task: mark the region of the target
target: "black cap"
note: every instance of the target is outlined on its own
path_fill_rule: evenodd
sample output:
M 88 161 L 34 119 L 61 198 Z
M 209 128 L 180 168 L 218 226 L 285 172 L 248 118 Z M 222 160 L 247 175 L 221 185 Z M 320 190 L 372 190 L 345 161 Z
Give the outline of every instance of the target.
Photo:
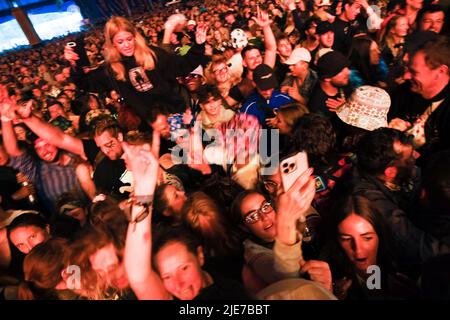
M 349 66 L 350 64 L 347 58 L 341 53 L 337 51 L 332 51 L 325 54 L 318 59 L 317 64 L 317 68 L 318 74 L 321 79 L 327 78 L 331 78 L 339 73 L 345 68 Z
M 405 39 L 404 47 L 403 52 L 411 54 L 415 52 L 423 45 L 427 42 L 436 40 L 439 36 L 437 33 L 430 31 L 417 31 L 413 33 L 406 36 Z
M 274 73 L 273 69 L 269 66 L 265 64 L 260 64 L 262 65 L 257 66 L 253 72 L 253 79 L 258 89 L 263 90 L 267 90 L 272 89 L 278 87 L 278 82 Z
M 321 35 L 326 33 L 330 31 L 333 31 L 332 26 L 328 21 L 324 21 L 322 22 L 321 22 L 317 25 L 316 32 L 317 35 Z

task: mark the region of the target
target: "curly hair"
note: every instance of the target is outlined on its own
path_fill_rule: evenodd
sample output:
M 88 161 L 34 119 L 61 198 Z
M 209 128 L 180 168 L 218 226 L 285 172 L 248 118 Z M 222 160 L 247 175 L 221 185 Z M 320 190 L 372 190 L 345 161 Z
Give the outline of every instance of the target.
M 411 138 L 404 133 L 395 129 L 385 128 L 379 128 L 364 135 L 359 142 L 356 151 L 357 161 L 357 165 L 360 170 L 371 175 L 376 175 L 383 174 L 385 169 L 397 160 L 401 158 L 401 154 L 395 152 L 394 147 L 394 142 L 400 142 L 403 144 L 411 144 Z
M 306 114 L 298 120 L 293 129 L 293 143 L 296 151 L 306 151 L 308 154 L 309 163 L 313 166 L 318 163 L 327 163 L 327 157 L 334 151 L 336 143 L 336 134 L 330 121 L 323 116 L 316 114 Z

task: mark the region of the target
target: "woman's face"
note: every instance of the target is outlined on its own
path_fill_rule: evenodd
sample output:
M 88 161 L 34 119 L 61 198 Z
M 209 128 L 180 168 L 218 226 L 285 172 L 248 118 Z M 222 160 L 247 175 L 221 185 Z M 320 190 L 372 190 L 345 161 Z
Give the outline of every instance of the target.
M 284 116 L 279 113 L 276 115 L 277 121 L 276 127 L 277 127 L 280 133 L 280 134 L 285 135 L 289 134 L 291 130 L 291 128 L 287 123 L 285 120 Z
M 180 300 L 190 300 L 194 299 L 205 285 L 204 277 L 201 267 L 204 263 L 203 256 L 200 249 L 199 255 L 195 255 L 187 250 L 187 247 L 183 244 L 179 242 L 169 242 L 156 254 L 156 263 L 159 274 L 167 291 Z
M 396 22 L 395 27 L 394 27 L 392 32 L 393 32 L 395 36 L 400 37 L 405 37 L 408 33 L 409 28 L 408 21 L 406 17 L 400 17 Z
M 106 281 L 107 285 L 119 289 L 124 289 L 128 287 L 129 283 L 128 278 L 126 274 L 124 263 L 120 261 L 117 255 L 114 245 L 111 243 L 99 249 L 93 254 L 89 258 L 90 263 L 93 270 L 105 281 Z
M 367 220 L 356 214 L 351 214 L 338 225 L 338 236 L 340 245 L 345 252 L 350 261 L 355 265 L 357 269 L 364 273 L 366 273 L 369 266 L 377 264 L 377 253 L 379 241 L 378 236 L 373 227 Z
M 263 240 L 269 242 L 273 241 L 277 233 L 276 225 L 275 212 L 272 207 L 267 207 L 267 201 L 262 195 L 257 193 L 253 193 L 245 197 L 242 202 L 241 207 L 241 212 L 244 223 L 247 227 L 254 235 Z M 245 221 L 245 217 L 250 217 L 253 216 L 256 218 L 254 223 L 250 223 Z M 261 212 L 264 208 L 268 208 L 265 213 Z
M 378 65 L 380 62 L 380 55 L 381 53 L 377 44 L 375 41 L 372 41 L 370 47 L 370 64 L 373 65 Z
M 91 110 L 94 110 L 99 108 L 99 105 L 97 99 L 91 96 L 90 98 L 89 96 L 89 100 L 88 105 Z
M 26 226 L 20 227 L 13 229 L 10 233 L 10 240 L 22 253 L 27 254 L 37 245 L 46 241 L 50 238 L 49 229 L 47 228 L 43 229 L 37 226 L 32 225 L 30 226 Z
M 135 38 L 133 34 L 129 32 L 125 31 L 119 31 L 113 38 L 113 44 L 122 56 L 129 57 L 134 55 L 135 45 Z
M 182 213 L 182 209 L 187 199 L 185 192 L 181 190 L 179 190 L 175 187 L 171 185 L 170 185 L 165 189 L 164 196 L 167 200 L 169 207 L 173 213 L 177 215 Z

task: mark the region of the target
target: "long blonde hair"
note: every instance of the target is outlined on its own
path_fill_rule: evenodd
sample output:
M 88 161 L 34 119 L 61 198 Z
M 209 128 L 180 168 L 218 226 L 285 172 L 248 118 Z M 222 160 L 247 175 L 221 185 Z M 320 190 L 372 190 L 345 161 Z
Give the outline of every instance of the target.
M 153 70 L 155 67 L 156 56 L 152 49 L 148 47 L 145 40 L 130 21 L 122 17 L 112 17 L 106 24 L 104 29 L 105 39 L 105 43 L 103 49 L 103 54 L 107 63 L 109 63 L 115 74 L 117 80 L 125 81 L 125 68 L 121 61 L 122 60 L 122 56 L 113 44 L 113 39 L 116 34 L 122 31 L 130 32 L 135 37 L 135 47 L 134 56 L 138 65 L 143 67 L 146 70 Z
M 403 18 L 407 20 L 407 17 L 403 15 L 397 15 L 393 17 L 392 17 L 388 23 L 381 38 L 382 39 L 381 43 L 389 48 L 395 58 L 398 57 L 401 51 L 401 48 L 395 47 L 396 44 L 394 38 L 391 31 L 396 27 L 398 21 Z

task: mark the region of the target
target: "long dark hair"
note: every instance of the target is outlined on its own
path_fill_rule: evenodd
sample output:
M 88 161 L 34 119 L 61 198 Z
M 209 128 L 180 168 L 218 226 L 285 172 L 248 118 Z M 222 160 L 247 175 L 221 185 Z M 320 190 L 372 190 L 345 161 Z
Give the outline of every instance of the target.
M 351 193 L 351 187 L 349 192 L 348 189 L 335 196 L 337 200 L 335 203 L 332 211 L 333 213 L 328 222 L 328 234 L 329 236 L 327 248 L 328 259 L 333 271 L 352 280 L 356 278 L 356 267 L 352 264 L 339 243 L 339 233 L 338 228 L 342 221 L 353 214 L 360 216 L 371 224 L 375 231 L 379 240 L 377 254 L 377 264 L 382 271 L 382 278 L 386 280 L 385 276 L 392 274 L 396 267 L 395 257 L 393 253 L 392 237 L 383 216 L 371 202 L 365 197 L 357 193 Z
M 366 36 L 359 36 L 353 38 L 351 47 L 349 55 L 349 59 L 351 63 L 351 68 L 357 70 L 364 81 L 366 85 L 376 85 L 377 81 L 373 74 L 377 66 L 372 66 L 370 62 L 370 46 L 374 40 Z

